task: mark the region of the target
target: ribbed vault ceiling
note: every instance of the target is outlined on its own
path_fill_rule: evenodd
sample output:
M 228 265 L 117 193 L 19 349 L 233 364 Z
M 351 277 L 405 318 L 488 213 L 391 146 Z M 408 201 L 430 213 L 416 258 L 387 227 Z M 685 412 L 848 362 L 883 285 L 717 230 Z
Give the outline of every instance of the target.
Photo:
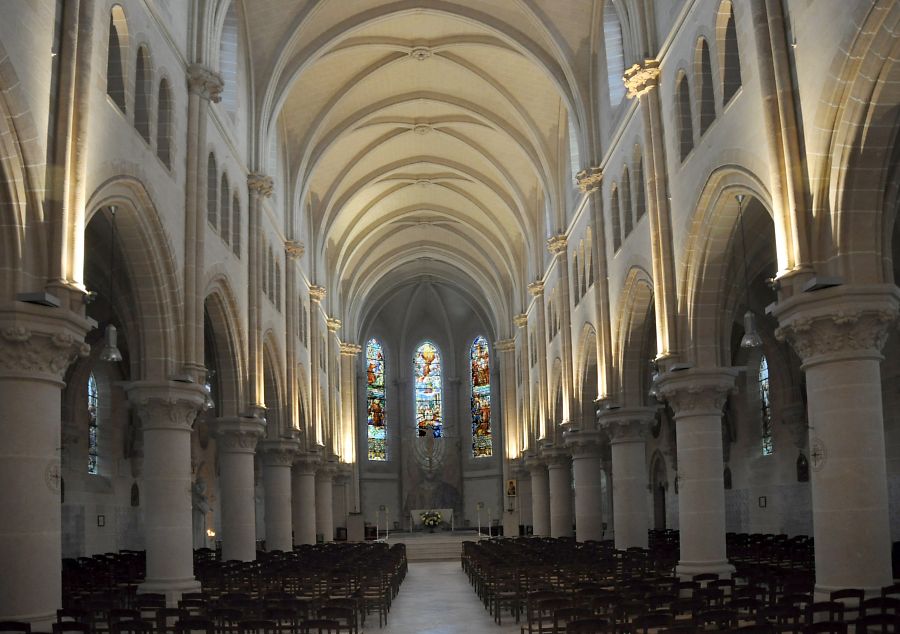
M 508 322 L 524 294 L 525 279 L 540 268 L 545 208 L 559 209 L 570 181 L 560 168 L 564 164 L 566 113 L 577 102 L 563 52 L 566 37 L 549 32 L 533 3 L 522 0 L 451 2 L 394 2 L 327 0 L 320 2 L 255 2 L 247 15 L 256 94 L 263 114 L 261 134 L 265 139 L 275 127 L 284 132 L 296 198 L 308 204 L 313 253 L 331 288 L 340 290 L 343 313 L 353 324 L 362 325 L 370 302 L 420 274 L 462 288 L 488 310 L 495 325 Z M 592 1 L 566 1 L 568 37 L 583 42 L 589 38 Z

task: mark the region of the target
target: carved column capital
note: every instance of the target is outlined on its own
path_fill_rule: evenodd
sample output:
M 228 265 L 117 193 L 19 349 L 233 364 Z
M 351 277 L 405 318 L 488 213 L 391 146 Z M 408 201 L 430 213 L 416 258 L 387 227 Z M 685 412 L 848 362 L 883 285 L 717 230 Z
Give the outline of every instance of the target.
M 362 350 L 361 346 L 357 344 L 348 342 L 340 342 L 340 351 L 341 355 L 348 356 L 355 356 L 359 354 Z
M 566 235 L 562 234 L 551 236 L 547 241 L 547 247 L 549 252 L 554 255 L 566 252 L 568 240 Z
M 294 468 L 300 473 L 308 475 L 314 475 L 316 472 L 320 463 L 320 455 L 316 452 L 299 452 L 294 455 Z
M 89 356 L 90 348 L 82 339 L 89 327 L 87 322 L 81 317 L 62 309 L 52 309 L 61 312 L 57 315 L 46 315 L 48 309 L 41 307 L 26 306 L 11 310 L 0 310 L 0 377 L 28 378 L 61 381 L 70 364 L 77 358 Z
M 302 242 L 291 240 L 287 240 L 284 244 L 285 252 L 288 258 L 294 260 L 301 258 L 305 252 L 305 248 Z
M 547 461 L 541 456 L 536 453 L 528 453 L 523 459 L 523 468 L 532 473 L 538 471 L 542 471 L 546 473 Z
M 529 284 L 527 288 L 530 294 L 536 297 L 543 294 L 544 290 L 544 281 L 539 280 Z
M 572 456 L 566 448 L 562 447 L 555 447 L 551 448 L 546 448 L 543 453 L 543 457 L 546 462 L 548 469 L 563 468 L 567 467 L 571 464 Z
M 191 64 L 188 68 L 188 85 L 190 93 L 199 95 L 202 98 L 218 104 L 221 100 L 221 94 L 224 86 L 224 82 L 220 75 L 207 67 L 200 64 Z
M 218 450 L 223 452 L 240 453 L 255 453 L 258 442 L 265 432 L 265 424 L 261 419 L 250 417 L 235 417 L 233 418 L 221 418 L 216 420 L 214 430 Z
M 498 352 L 515 352 L 515 339 L 504 339 L 494 342 L 495 348 Z
M 514 316 L 513 320 L 514 324 L 517 328 L 524 328 L 528 322 L 528 318 L 527 314 L 521 313 L 523 314 L 518 314 Z
M 323 301 L 326 295 L 326 290 L 324 287 L 316 285 L 309 285 L 309 296 L 312 301 L 319 303 Z
M 659 65 L 659 61 L 654 59 L 647 59 L 643 65 L 635 64 L 625 71 L 623 78 L 624 83 L 627 90 L 627 97 L 630 99 L 638 97 L 651 91 L 659 85 L 659 78 L 660 72 Z
M 570 450 L 574 459 L 586 457 L 597 457 L 601 455 L 603 446 L 608 440 L 604 433 L 596 430 L 569 430 L 564 433 L 564 438 L 566 445 Z
M 282 467 L 289 468 L 294 464 L 296 454 L 298 450 L 298 443 L 294 440 L 264 440 L 259 443 L 259 448 L 263 457 L 264 465 L 272 467 Z
M 340 329 L 342 324 L 341 320 L 336 318 L 330 317 L 326 319 L 326 326 L 329 332 L 336 333 Z
M 576 174 L 575 179 L 581 193 L 590 193 L 599 190 L 602 183 L 603 175 L 602 167 L 597 166 L 591 166 L 580 171 Z
M 669 371 L 661 376 L 659 382 L 660 393 L 670 404 L 677 419 L 687 416 L 720 415 L 728 396 L 735 388 L 736 368 L 699 368 L 677 371 Z
M 648 431 L 655 418 L 656 410 L 652 408 L 628 408 L 626 409 L 608 410 L 598 415 L 598 424 L 606 433 L 609 437 L 611 444 L 634 442 L 645 442 Z
M 136 410 L 141 421 L 143 430 L 165 430 L 190 432 L 196 416 L 205 403 L 205 392 L 203 386 L 195 383 L 185 383 L 173 381 L 137 381 L 126 385 L 125 390 L 129 401 Z
M 797 295 L 778 304 L 773 312 L 781 324 L 774 333 L 780 341 L 788 341 L 796 351 L 806 367 L 812 364 L 844 359 L 874 358 L 880 360 L 882 350 L 892 326 L 896 322 L 900 305 L 900 289 L 892 285 L 872 285 L 874 286 L 840 287 Z
M 259 173 L 254 172 L 248 175 L 247 180 L 248 188 L 252 194 L 256 194 L 260 196 L 268 198 L 272 195 L 274 184 L 272 177 Z

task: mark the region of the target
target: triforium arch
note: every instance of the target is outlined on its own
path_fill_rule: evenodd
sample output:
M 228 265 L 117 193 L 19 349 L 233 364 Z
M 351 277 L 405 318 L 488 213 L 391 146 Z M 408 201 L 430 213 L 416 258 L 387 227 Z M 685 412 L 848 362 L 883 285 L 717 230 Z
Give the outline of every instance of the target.
M 122 259 L 117 265 L 126 276 L 135 302 L 134 311 L 137 327 L 136 339 L 131 344 L 138 367 L 133 369 L 132 378 L 168 380 L 178 368 L 178 362 L 184 359 L 182 354 L 184 333 L 180 326 L 181 304 L 180 285 L 177 280 L 174 252 L 169 242 L 157 211 L 147 191 L 139 181 L 128 176 L 109 180 L 99 187 L 88 200 L 88 222 L 97 213 L 103 213 L 110 223 L 112 219 L 110 208 L 115 207 L 115 226 Z
M 687 231 L 685 255 L 680 265 L 681 279 L 679 294 L 679 341 L 690 342 L 690 348 L 683 351 L 687 360 L 699 366 L 730 365 L 729 339 L 731 332 L 731 315 L 725 315 L 724 302 L 735 289 L 743 289 L 743 269 L 729 269 L 735 256 L 743 266 L 742 238 L 739 221 L 741 207 L 736 196 L 743 195 L 744 232 L 752 240 L 755 235 L 750 222 L 767 233 L 773 232 L 768 193 L 761 180 L 747 170 L 733 166 L 726 166 L 713 171 L 699 197 Z M 763 214 L 769 217 L 765 223 L 759 216 Z
M 215 346 L 216 367 L 206 369 L 216 372 L 216 383 L 220 392 L 216 400 L 221 407 L 220 416 L 237 416 L 245 410 L 245 404 L 243 400 L 243 377 L 246 373 L 245 340 L 241 332 L 238 307 L 228 279 L 223 276 L 217 276 L 209 284 L 205 302 L 205 310 L 211 332 L 204 339 Z
M 617 330 L 615 362 L 619 392 L 620 405 L 628 407 L 638 407 L 644 405 L 648 387 L 647 382 L 650 359 L 656 356 L 655 326 L 652 279 L 649 273 L 640 267 L 633 267 L 628 273 L 619 303 L 620 311 Z

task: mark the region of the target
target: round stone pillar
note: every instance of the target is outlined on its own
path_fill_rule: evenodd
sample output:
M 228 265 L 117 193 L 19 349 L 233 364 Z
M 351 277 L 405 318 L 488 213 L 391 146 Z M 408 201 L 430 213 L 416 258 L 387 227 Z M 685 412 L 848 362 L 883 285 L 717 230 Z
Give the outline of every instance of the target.
M 550 502 L 550 537 L 573 537 L 573 501 L 571 456 L 562 448 L 544 451 L 548 466 Z
M 706 368 L 667 372 L 660 380 L 660 390 L 672 408 L 676 422 L 679 504 L 680 561 L 675 570 L 678 574 L 687 578 L 703 573 L 730 574 L 734 569 L 727 561 L 725 534 L 725 515 L 722 437 L 722 410 L 728 395 L 733 389 L 737 370 L 730 368 Z M 620 496 L 616 493 L 614 503 Z
M 649 524 L 648 505 L 649 480 L 646 457 L 646 432 L 655 416 L 655 410 L 650 408 L 610 410 L 599 417 L 600 424 L 610 438 L 613 488 L 613 518 L 616 549 L 623 550 L 632 547 L 647 548 Z
M 292 551 L 292 507 L 291 470 L 298 443 L 294 440 L 266 440 L 261 443 L 263 462 L 263 479 L 265 495 L 265 514 L 266 548 L 269 551 Z
M 578 541 L 603 540 L 602 491 L 602 474 L 603 470 L 602 445 L 605 441 L 605 437 L 601 432 L 590 430 L 570 430 L 565 433 L 565 440 L 572 453 L 572 465 L 575 491 L 574 500 L 576 535 Z
M 201 384 L 168 381 L 139 381 L 126 386 L 126 392 L 142 423 L 144 450 L 144 477 L 143 500 L 146 541 L 146 577 L 138 592 L 159 593 L 165 594 L 170 605 L 175 605 L 183 593 L 200 591 L 200 585 L 193 576 L 193 536 L 192 517 L 190 443 L 192 425 L 205 400 L 205 392 Z
M 57 609 L 61 607 L 61 577 L 60 426 L 62 377 L 70 363 L 79 355 L 86 356 L 90 350 L 82 341 L 88 323 L 61 308 L 49 308 L 24 304 L 14 310 L 0 309 L 0 429 L 2 436 L 0 451 L 0 568 L 0 620 L 29 621 L 36 630 L 50 630 Z
M 333 482 L 336 469 L 336 463 L 329 461 L 317 470 L 315 484 L 315 520 L 316 532 L 322 535 L 324 542 L 332 542 L 334 538 L 333 497 Z
M 526 467 L 530 471 L 531 477 L 532 510 L 533 536 L 550 536 L 550 496 L 548 470 L 546 464 L 542 459 L 535 457 L 529 457 L 526 461 Z
M 893 284 L 872 286 L 838 287 L 794 296 L 778 304 L 774 313 L 781 325 L 775 334 L 789 341 L 802 359 L 806 378 L 808 401 L 809 439 L 815 548 L 816 594 L 826 595 L 834 589 L 851 587 L 874 591 L 892 583 L 891 546 L 880 367 L 881 351 L 897 315 L 900 292 Z
M 316 519 L 316 472 L 319 462 L 318 454 L 302 453 L 296 456 L 292 473 L 292 507 L 293 541 L 295 545 L 306 544 L 315 544 L 317 528 Z
M 254 456 L 258 440 L 264 432 L 265 426 L 262 420 L 254 417 L 220 418 L 215 428 L 219 465 L 219 481 L 221 501 L 222 560 L 254 561 L 256 557 L 256 532 Z

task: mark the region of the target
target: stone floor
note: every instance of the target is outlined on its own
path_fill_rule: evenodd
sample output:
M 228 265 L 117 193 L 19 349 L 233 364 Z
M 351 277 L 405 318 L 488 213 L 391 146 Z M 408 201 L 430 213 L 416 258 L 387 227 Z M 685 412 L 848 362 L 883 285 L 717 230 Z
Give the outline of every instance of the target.
M 387 626 L 378 631 L 376 614 L 374 628 L 368 618 L 365 630 L 367 634 L 374 632 L 385 634 L 511 634 L 520 632 L 513 618 L 504 613 L 503 626 L 497 626 L 476 595 L 461 567 L 459 561 L 410 563 L 408 574 L 402 585 L 398 596 L 392 605 Z

